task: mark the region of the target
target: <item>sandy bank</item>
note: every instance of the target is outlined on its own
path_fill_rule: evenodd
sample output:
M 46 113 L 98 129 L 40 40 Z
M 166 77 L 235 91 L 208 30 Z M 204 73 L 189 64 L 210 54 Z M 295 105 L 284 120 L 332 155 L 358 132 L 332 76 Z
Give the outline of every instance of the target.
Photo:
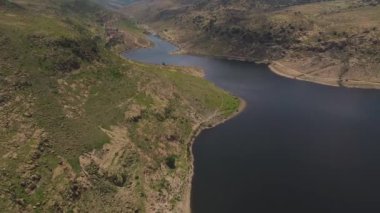
M 323 78 L 303 73 L 298 71 L 283 64 L 279 62 L 273 61 L 269 66 L 270 70 L 275 73 L 281 76 L 288 78 L 299 80 L 307 81 L 320 84 L 339 87 L 341 86 L 344 87 L 353 88 L 374 89 L 380 89 L 380 82 L 374 82 L 361 80 L 347 79 L 343 79 L 343 80 L 336 78 Z
M 331 86 L 339 86 L 339 84 L 338 79 L 330 78 L 321 78 L 302 73 L 296 70 L 291 68 L 284 65 L 279 62 L 274 61 L 268 66 L 272 72 L 276 73 L 276 74 L 284 77 L 298 80 L 302 80 Z

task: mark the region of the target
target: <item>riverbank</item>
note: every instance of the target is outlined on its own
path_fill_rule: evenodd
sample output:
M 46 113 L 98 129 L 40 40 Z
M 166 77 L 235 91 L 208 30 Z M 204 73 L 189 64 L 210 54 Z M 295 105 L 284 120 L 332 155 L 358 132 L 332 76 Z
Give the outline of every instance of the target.
M 300 72 L 284 65 L 279 62 L 271 62 L 268 67 L 274 73 L 283 77 L 289 78 L 297 80 L 309 81 L 310 82 L 317 83 L 330 86 L 334 86 L 338 87 L 339 83 L 337 79 L 329 78 L 318 78 L 314 76 L 310 76 L 306 74 Z
M 173 55 L 189 55 L 205 57 L 210 57 L 218 59 L 229 60 L 239 61 L 244 62 L 254 62 L 258 64 L 264 63 L 268 63 L 268 61 L 264 60 L 260 60 L 258 59 L 241 56 L 231 55 L 221 54 L 211 53 L 206 51 L 202 49 L 195 49 L 184 44 L 174 35 L 170 34 L 167 32 L 163 31 L 159 33 L 156 32 L 147 26 L 144 26 L 145 31 L 146 30 L 152 34 L 157 36 L 173 44 L 178 48 L 176 51 L 170 53 Z
M 183 55 L 187 54 L 191 55 L 209 57 L 220 59 L 247 62 L 251 62 L 259 64 L 268 64 L 268 68 L 274 73 L 280 76 L 292 79 L 310 82 L 323 85 L 339 87 L 355 88 L 368 89 L 380 89 L 380 82 L 374 82 L 361 80 L 347 79 L 342 80 L 338 78 L 332 78 L 326 77 L 326 78 L 315 76 L 300 72 L 277 61 L 267 62 L 269 61 L 260 61 L 253 59 L 248 58 L 239 56 L 220 55 L 216 55 L 204 53 L 195 52 L 188 50 L 184 47 L 180 47 L 177 51 L 173 52 L 174 55 Z M 169 41 L 177 44 L 175 40 L 168 39 Z M 166 39 L 166 37 L 163 38 Z
M 359 80 L 346 79 L 342 80 L 337 78 L 324 78 L 311 75 L 297 71 L 297 70 L 287 66 L 281 63 L 282 62 L 273 61 L 268 66 L 271 71 L 276 74 L 284 77 L 293 79 L 306 81 L 320 84 L 324 85 L 340 87 L 354 88 L 371 89 L 380 89 L 380 82 L 375 82 Z
M 239 102 L 235 99 L 234 104 L 227 107 L 224 100 L 208 98 L 210 96 L 198 96 L 185 102 L 193 106 L 199 101 L 213 104 L 213 110 L 202 110 L 201 116 L 193 117 L 189 127 L 189 133 L 181 142 L 181 156 L 177 158 L 178 169 L 170 171 L 169 175 L 181 178 L 172 179 L 166 178 L 169 191 L 165 190 L 148 204 L 163 207 L 156 210 L 176 212 L 246 212 L 251 210 L 274 212 L 282 211 L 286 203 L 286 210 L 292 212 L 308 212 L 315 201 L 315 194 L 328 198 L 329 186 L 338 185 L 339 189 L 334 192 L 344 201 L 352 183 L 365 185 L 359 193 L 369 195 L 362 200 L 356 191 L 352 192 L 353 199 L 361 201 L 356 205 L 347 207 L 347 203 L 337 203 L 338 209 L 347 210 L 368 205 L 366 198 L 378 195 L 366 190 L 376 181 L 359 182 L 368 175 L 367 171 L 357 171 L 357 162 L 367 161 L 373 168 L 368 168 L 368 172 L 372 171 L 377 164 L 372 155 L 377 154 L 372 150 L 377 148 L 377 132 L 371 129 L 378 121 L 375 107 L 378 101 L 378 91 L 359 90 L 322 86 L 294 81 L 279 77 L 268 71 L 266 66 L 249 63 L 230 62 L 225 60 L 216 60 L 211 57 L 171 56 L 167 53 L 176 49 L 173 45 L 152 36 L 151 37 L 158 45 L 151 51 L 144 50 L 131 56 L 130 58 L 148 63 L 159 63 L 166 61 L 180 66 L 187 65 L 205 67 L 208 80 L 245 99 L 250 104 L 243 113 L 224 124 L 200 133 L 201 129 L 209 128 L 209 122 L 203 123 L 206 119 L 219 114 L 229 118 L 239 106 Z M 337 152 L 336 147 L 348 146 L 369 150 L 361 156 L 344 149 L 340 154 L 353 162 L 342 161 L 335 158 L 326 158 L 326 153 Z M 331 209 L 330 201 L 317 204 L 318 209 Z M 297 190 L 288 191 L 289 187 L 296 189 L 310 188 L 306 194 Z M 298 174 L 296 178 L 282 178 L 285 173 Z M 344 174 L 331 173 L 331 164 Z M 175 206 L 168 208 L 159 204 L 167 201 Z M 315 169 L 319 174 L 323 174 L 323 178 L 312 176 Z M 292 138 L 298 128 L 303 130 L 296 138 Z M 362 144 L 363 138 L 371 143 L 371 147 Z M 175 183 L 179 187 L 175 192 L 170 184 Z M 278 194 L 287 194 L 283 199 L 278 199 Z M 348 181 L 340 181 L 343 174 Z M 186 81 L 180 81 L 177 85 L 183 85 Z M 273 129 L 281 130 L 273 135 Z M 175 200 L 168 196 L 176 194 Z M 297 205 L 298 200 L 306 205 Z M 360 157 L 370 155 L 370 159 Z M 163 171 L 167 170 L 165 166 L 161 166 Z M 217 110 L 222 107 L 228 110 Z M 198 88 L 191 85 L 192 90 Z M 317 126 L 318 134 L 314 134 Z M 211 122 L 216 124 L 216 118 Z M 165 144 L 179 144 L 170 142 Z M 310 186 L 310 182 L 317 183 Z M 252 207 L 251 203 L 257 203 Z M 195 141 L 190 139 L 196 137 Z
M 355 88 L 368 89 L 380 89 L 380 82 L 370 81 L 351 79 L 328 77 L 319 77 L 315 75 L 308 74 L 307 72 L 301 72 L 296 69 L 290 67 L 278 61 L 256 60 L 258 59 L 249 58 L 241 56 L 226 55 L 214 54 L 208 54 L 210 53 L 195 50 L 191 50 L 184 45 L 183 45 L 176 39 L 172 36 L 163 33 L 157 35 L 171 43 L 174 43 L 179 49 L 171 54 L 176 55 L 186 55 L 186 54 L 198 56 L 210 57 L 219 59 L 232 60 L 246 62 L 253 62 L 259 64 L 263 63 L 268 64 L 268 68 L 274 73 L 280 76 L 296 80 L 306 81 L 323 85 L 339 87 Z M 339 70 L 334 72 L 339 73 Z M 314 71 L 309 73 L 316 73 Z
M 265 60 L 258 60 L 252 59 L 245 57 L 240 56 L 224 55 L 218 55 L 196 52 L 191 51 L 186 49 L 186 47 L 181 47 L 178 51 L 173 52 L 173 54 L 178 55 L 183 55 L 187 54 L 191 55 L 209 57 L 220 59 L 247 62 L 251 62 L 259 64 L 268 64 L 268 68 L 274 73 L 280 76 L 296 80 L 306 81 L 318 84 L 330 86 L 341 87 L 353 88 L 370 89 L 380 89 L 380 82 L 369 81 L 352 79 L 343 79 L 328 77 L 320 77 L 301 72 L 297 70 L 285 65 L 280 62 L 276 61 L 269 62 Z M 175 40 L 169 40 L 169 41 L 177 44 Z M 166 39 L 166 37 L 163 38 Z
M 263 58 L 256 58 L 248 52 L 240 51 L 229 51 L 229 47 L 225 46 L 219 42 L 201 45 L 197 45 L 194 41 L 187 39 L 184 33 L 175 28 L 170 30 L 161 28 L 159 24 L 153 24 L 152 27 L 158 36 L 177 45 L 179 49 L 172 53 L 180 55 L 189 54 L 199 56 L 204 56 L 230 60 L 245 61 L 269 64 L 272 71 L 281 76 L 297 80 L 301 80 L 325 85 L 341 87 L 371 89 L 380 89 L 380 78 L 376 71 L 380 68 L 379 64 L 374 62 L 371 57 L 359 54 L 355 54 L 346 61 L 346 54 L 343 52 L 335 56 L 328 51 L 322 52 L 318 52 L 319 46 L 310 48 L 307 50 L 300 48 L 294 48 L 286 49 L 282 54 L 272 58 L 270 55 L 275 56 L 276 50 L 266 57 L 261 54 L 255 54 L 259 57 L 263 56 Z M 148 31 L 152 31 L 148 26 Z
M 187 189 L 185 191 L 184 198 L 183 202 L 179 204 L 177 210 L 178 212 L 187 213 L 191 213 L 191 197 L 192 181 L 194 174 L 194 159 L 193 152 L 192 148 L 195 140 L 199 134 L 203 131 L 208 129 L 213 128 L 237 116 L 241 113 L 243 112 L 247 105 L 246 101 L 244 99 L 240 98 L 239 97 L 240 104 L 236 111 L 234 113 L 227 117 L 221 119 L 211 120 L 214 118 L 210 118 L 210 120 L 203 121 L 194 126 L 194 130 L 192 136 L 190 137 L 188 151 L 191 163 L 191 166 L 188 177 L 189 177 L 187 185 L 188 185 Z
M 335 77 L 319 77 L 308 73 L 316 73 L 320 71 L 306 72 L 301 72 L 296 69 L 290 67 L 278 61 L 256 60 L 258 59 L 249 58 L 240 56 L 213 54 L 198 50 L 190 50 L 186 45 L 182 45 L 173 35 L 169 35 L 166 33 L 156 34 L 160 37 L 170 42 L 175 44 L 179 49 L 171 53 L 174 55 L 187 55 L 185 54 L 200 56 L 210 57 L 220 59 L 240 61 L 247 62 L 252 62 L 260 64 L 263 63 L 268 64 L 269 69 L 274 73 L 280 76 L 296 80 L 306 81 L 310 82 L 329 86 L 342 87 L 352 88 L 373 89 L 380 89 L 380 82 L 369 81 L 352 79 L 345 79 L 338 75 L 335 79 Z M 334 73 L 339 73 L 339 71 L 335 69 Z M 315 67 L 311 67 L 310 69 L 315 69 Z M 324 70 L 320 70 L 321 72 Z
M 190 55 L 204 57 L 211 57 L 217 59 L 229 60 L 245 62 L 253 62 L 257 64 L 268 63 L 267 61 L 263 60 L 254 59 L 241 56 L 226 55 L 218 54 L 212 54 L 204 53 L 197 51 L 192 51 L 188 50 L 184 47 L 182 47 L 178 50 L 172 53 L 174 55 Z M 174 41 L 176 40 L 169 40 L 164 37 L 163 39 L 167 40 L 172 43 L 178 44 L 179 43 Z
M 191 212 L 190 206 L 191 202 L 192 179 L 194 172 L 194 158 L 192 152 L 192 147 L 194 142 L 197 137 L 203 130 L 214 127 L 228 120 L 242 112 L 246 105 L 245 101 L 232 96 L 232 95 L 225 92 L 224 96 L 213 98 L 208 95 L 204 96 L 198 93 L 203 91 L 197 91 L 194 96 L 200 96 L 190 103 L 196 104 L 201 100 L 208 100 L 210 105 L 211 104 L 215 105 L 214 109 L 205 111 L 202 115 L 193 117 L 190 135 L 185 140 L 182 154 L 177 153 L 174 155 L 178 155 L 178 161 L 183 161 L 181 165 L 185 165 L 186 170 L 182 170 L 183 174 L 177 174 L 173 178 L 181 181 L 175 184 L 176 190 L 169 189 L 167 193 L 176 196 L 181 195 L 180 198 L 173 203 L 173 208 L 169 208 L 174 212 Z M 173 73 L 174 74 L 179 72 L 190 76 L 194 76 L 197 78 L 191 78 L 197 81 L 204 81 L 204 72 L 202 68 L 197 66 L 186 66 L 171 64 L 170 63 L 166 64 L 166 59 L 164 58 L 147 63 L 156 63 L 159 68 Z M 152 209 L 169 209 L 163 205 L 152 205 Z M 153 191 L 147 194 L 148 197 L 153 197 L 155 198 L 150 200 L 158 200 L 160 195 L 156 198 Z M 132 61 L 135 60 L 139 60 L 138 58 L 128 57 L 128 54 L 123 55 Z M 193 89 L 198 90 L 200 85 L 191 84 Z M 180 85 L 187 84 L 184 82 L 177 82 Z M 153 48 L 158 47 L 161 45 L 154 45 Z M 170 51 L 168 51 L 168 56 L 170 56 Z M 156 44 L 153 38 L 153 44 Z M 155 35 L 152 31 L 151 35 Z M 145 62 L 142 58 L 141 62 Z M 203 112 L 206 109 L 202 109 Z M 169 203 L 165 201 L 164 203 Z

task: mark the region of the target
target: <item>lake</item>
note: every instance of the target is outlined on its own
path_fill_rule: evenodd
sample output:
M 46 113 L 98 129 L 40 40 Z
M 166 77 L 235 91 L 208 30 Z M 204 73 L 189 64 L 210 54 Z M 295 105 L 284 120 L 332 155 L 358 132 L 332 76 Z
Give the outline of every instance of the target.
M 227 122 L 216 127 L 202 132 L 193 144 L 194 164 L 194 176 L 192 186 L 191 206 L 194 213 L 255 212 L 261 213 L 274 212 L 310 213 L 343 212 L 380 212 L 380 91 L 374 90 L 353 89 L 332 87 L 284 78 L 270 72 L 267 66 L 248 62 L 232 61 L 207 57 L 183 55 L 170 55 L 169 52 L 176 50 L 175 46 L 154 36 L 148 36 L 155 44 L 155 48 L 135 50 L 124 54 L 128 58 L 139 61 L 159 64 L 163 63 L 170 64 L 201 67 L 205 72 L 205 78 L 235 95 L 247 100 L 247 108 L 240 114 Z

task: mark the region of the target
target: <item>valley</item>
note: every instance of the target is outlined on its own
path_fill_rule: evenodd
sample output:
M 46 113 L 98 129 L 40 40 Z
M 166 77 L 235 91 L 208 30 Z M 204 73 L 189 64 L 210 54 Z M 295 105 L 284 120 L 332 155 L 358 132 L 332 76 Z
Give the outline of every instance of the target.
M 147 24 L 152 30 L 181 47 L 181 53 L 188 53 L 213 56 L 222 58 L 260 62 L 270 64 L 275 72 L 291 78 L 338 86 L 368 88 L 380 88 L 379 73 L 380 29 L 380 7 L 378 1 L 343 0 L 325 1 L 294 1 L 286 5 L 283 1 L 222 1 L 197 1 L 193 4 L 188 1 L 169 0 L 155 1 L 144 0 L 138 1 L 122 11 L 143 24 Z
M 201 78 L 198 70 L 174 66 L 152 65 L 134 62 L 121 57 L 120 52 L 132 49 L 151 46 L 144 33 L 132 22 L 89 1 L 83 0 L 56 0 L 16 1 L 0 0 L 0 180 L 0 209 L 10 212 L 159 212 L 174 211 L 181 212 L 187 209 L 189 186 L 192 169 L 192 158 L 190 147 L 194 136 L 202 129 L 227 118 L 237 111 L 240 100 Z
M 375 127 L 380 121 L 378 103 L 379 105 L 380 90 L 360 89 L 328 86 L 285 78 L 271 72 L 267 65 L 248 62 L 201 56 L 171 54 L 178 49 L 172 44 L 151 34 L 148 38 L 155 44 L 152 48 L 135 50 L 124 54 L 128 58 L 146 63 L 159 64 L 164 63 L 185 66 L 196 66 L 202 68 L 206 79 L 244 99 L 246 103 L 244 111 L 226 122 L 201 132 L 195 139 L 192 148 L 194 163 L 194 171 L 191 188 L 191 212 L 202 213 L 216 212 L 220 213 L 243 212 L 297 212 L 301 213 L 340 212 L 355 213 L 359 211 L 376 212 L 380 210 L 378 203 L 378 178 L 380 174 L 380 162 L 377 157 L 380 150 L 378 142 L 379 132 Z
M 0 180 L 0 209 L 9 212 L 182 212 L 316 212 L 378 212 L 378 179 L 380 168 L 377 125 L 379 121 L 380 53 L 380 0 L 103 0 L 0 0 Z

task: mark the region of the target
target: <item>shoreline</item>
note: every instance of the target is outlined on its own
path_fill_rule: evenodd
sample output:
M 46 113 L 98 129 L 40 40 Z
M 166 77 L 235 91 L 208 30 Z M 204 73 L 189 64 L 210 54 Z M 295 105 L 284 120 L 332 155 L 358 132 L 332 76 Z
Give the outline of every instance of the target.
M 195 56 L 208 57 L 216 59 L 220 59 L 234 61 L 249 62 L 253 62 L 257 64 L 267 64 L 270 62 L 266 60 L 261 60 L 252 58 L 248 58 L 243 56 L 221 55 L 212 54 L 197 52 L 192 51 L 187 48 L 186 48 L 173 38 L 165 33 L 157 33 L 153 30 L 147 27 L 146 28 L 146 29 L 150 34 L 158 37 L 161 39 L 165 40 L 174 45 L 177 47 L 177 50 L 170 52 L 171 55 L 191 55 Z
M 187 186 L 183 193 L 184 199 L 178 203 L 174 209 L 177 211 L 184 213 L 191 213 L 191 198 L 192 182 L 194 174 L 194 159 L 193 152 L 192 148 L 196 138 L 202 131 L 213 128 L 237 116 L 245 110 L 247 103 L 243 98 L 237 97 L 240 102 L 239 107 L 232 114 L 227 117 L 216 120 L 210 123 L 204 122 L 198 124 L 194 126 L 194 130 L 189 139 L 188 146 L 188 154 L 190 158 L 190 168 L 187 181 Z M 189 66 L 165 65 L 158 65 L 161 66 L 165 66 L 175 68 L 181 68 L 185 71 L 193 71 L 187 74 L 199 77 L 204 79 L 205 73 L 202 68 Z M 182 47 L 175 42 L 174 40 L 156 33 L 150 30 L 151 35 L 157 36 L 162 39 L 174 44 L 178 49 L 175 51 L 169 53 L 175 55 L 185 54 Z M 243 58 L 231 58 L 227 60 L 236 60 L 245 61 Z M 217 58 L 215 56 L 198 54 L 198 56 L 204 56 Z M 226 59 L 225 56 L 220 56 L 220 59 Z M 145 48 L 150 48 L 148 47 L 142 47 Z
M 274 73 L 280 76 L 291 79 L 298 80 L 306 81 L 320 84 L 324 85 L 329 86 L 339 87 L 339 82 L 335 79 L 325 79 L 324 81 L 321 79 L 317 79 L 317 77 L 312 78 L 300 77 L 306 75 L 293 69 L 285 66 L 278 62 L 273 62 L 268 65 L 269 69 Z
M 202 131 L 213 128 L 226 122 L 231 119 L 232 119 L 237 116 L 244 111 L 247 106 L 247 102 L 243 99 L 239 97 L 238 98 L 240 102 L 239 106 L 234 113 L 233 113 L 227 117 L 220 119 L 216 120 L 210 124 L 211 123 L 203 122 L 196 125 L 193 133 L 190 137 L 190 140 L 188 144 L 188 152 L 190 157 L 191 165 L 189 173 L 187 186 L 184 193 L 184 200 L 180 203 L 177 205 L 179 210 L 184 213 L 191 213 L 191 198 L 192 182 L 194 175 L 194 165 L 193 146 L 195 142 L 195 140 L 202 132 Z
M 258 64 L 263 63 L 267 64 L 270 71 L 277 75 L 295 80 L 301 80 L 328 86 L 350 88 L 373 89 L 380 89 L 380 82 L 373 82 L 358 80 L 350 80 L 346 79 L 342 80 L 337 78 L 322 78 L 306 74 L 290 67 L 284 65 L 277 61 L 272 61 L 270 62 L 266 60 L 260 61 L 242 56 L 215 55 L 188 50 L 187 48 L 179 43 L 174 39 L 164 34 L 160 34 L 150 31 L 151 34 L 159 37 L 175 45 L 178 49 L 170 53 L 173 55 L 190 55 L 208 57 L 219 59 L 232 60 L 246 62 L 253 62 Z M 237 116 L 242 113 L 247 105 L 246 101 L 239 97 L 240 102 L 239 107 L 227 117 L 214 117 L 214 119 L 197 123 L 193 126 L 193 130 L 187 142 L 187 151 L 189 162 L 189 170 L 184 183 L 182 194 L 182 199 L 175 205 L 173 210 L 177 212 L 191 213 L 191 196 L 193 179 L 195 174 L 194 171 L 195 165 L 194 163 L 193 146 L 197 137 L 205 130 L 213 128 Z M 175 66 L 179 67 L 188 68 L 185 66 Z
M 240 56 L 223 55 L 219 55 L 203 53 L 188 51 L 176 45 L 176 46 L 180 49 L 171 53 L 173 55 L 190 55 L 203 57 L 207 57 L 217 59 L 221 59 L 231 61 L 249 62 L 253 62 L 257 64 L 269 64 L 269 62 L 265 60 L 252 59 Z M 171 43 L 175 43 L 175 41 L 169 40 L 167 40 Z M 162 38 L 166 40 L 168 39 L 164 38 Z
M 372 89 L 380 89 L 380 82 L 374 82 L 359 80 L 348 79 L 344 79 L 344 81 L 341 81 L 341 79 L 331 78 L 321 78 L 303 73 L 291 68 L 284 65 L 279 62 L 274 61 L 268 65 L 268 68 L 274 73 L 280 76 L 291 79 L 305 81 L 323 85 L 338 87 L 349 88 Z
M 374 82 L 362 80 L 350 79 L 343 79 L 329 78 L 322 78 L 306 74 L 289 67 L 287 67 L 279 62 L 275 61 L 257 60 L 243 57 L 223 55 L 215 55 L 204 53 L 199 53 L 185 50 L 181 47 L 178 48 L 180 49 L 172 53 L 174 55 L 181 55 L 185 54 L 197 56 L 207 57 L 211 57 L 211 58 L 228 60 L 246 62 L 252 62 L 258 64 L 267 64 L 270 71 L 280 76 L 291 79 L 296 80 L 309 82 L 322 85 L 346 88 L 369 89 L 380 89 L 380 82 Z M 168 41 L 176 43 L 173 39 Z
M 154 35 L 175 45 L 178 49 L 170 53 L 173 55 L 191 55 L 215 58 L 217 59 L 232 60 L 246 62 L 253 62 L 257 64 L 261 64 L 263 63 L 267 64 L 270 71 L 277 75 L 291 79 L 306 81 L 323 85 L 329 86 L 350 88 L 373 89 L 380 89 L 380 82 L 369 82 L 357 80 L 346 80 L 342 82 L 338 79 L 325 79 L 314 76 L 309 76 L 294 69 L 287 67 L 276 61 L 269 62 L 265 60 L 261 61 L 244 57 L 231 56 L 225 55 L 215 55 L 204 53 L 193 52 L 188 50 L 173 39 L 164 35 L 150 32 Z M 183 192 L 183 200 L 178 203 L 177 204 L 174 209 L 177 211 L 187 213 L 191 213 L 191 200 L 192 182 L 194 175 L 194 164 L 193 147 L 195 140 L 203 130 L 206 130 L 217 126 L 233 118 L 243 112 L 247 104 L 245 100 L 239 97 L 240 104 L 236 112 L 233 113 L 229 116 L 211 123 L 204 122 L 194 126 L 194 131 L 190 137 L 188 145 L 188 154 L 191 161 L 186 186 Z M 178 67 L 188 68 L 186 66 L 175 66 Z M 205 76 L 197 76 L 201 78 Z
M 321 78 L 316 76 L 308 75 L 286 66 L 277 61 L 259 60 L 253 58 L 249 58 L 241 56 L 221 55 L 216 55 L 196 52 L 189 50 L 174 39 L 164 33 L 160 34 L 156 33 L 154 34 L 158 36 L 163 39 L 168 41 L 173 44 L 177 46 L 178 50 L 171 53 L 174 55 L 185 55 L 185 54 L 197 56 L 209 57 L 219 59 L 240 61 L 243 62 L 253 62 L 257 64 L 267 64 L 270 71 L 280 76 L 285 77 L 291 79 L 310 82 L 322 85 L 329 86 L 348 88 L 369 89 L 380 89 L 380 82 L 374 82 L 362 80 L 352 79 L 344 79 L 330 78 Z
M 214 121 L 210 120 L 201 122 L 195 125 L 192 133 L 189 138 L 187 151 L 190 159 L 190 166 L 186 186 L 183 193 L 183 199 L 175 205 L 174 210 L 179 212 L 186 213 L 191 213 L 191 198 L 192 182 L 194 174 L 194 166 L 193 145 L 196 139 L 202 131 L 213 128 L 228 121 L 229 120 L 237 116 L 244 111 L 248 103 L 243 99 L 239 97 L 235 96 L 239 99 L 239 105 L 237 109 L 227 117 L 215 118 L 214 116 Z M 163 65 L 155 64 L 161 67 L 166 67 L 169 69 L 182 69 L 184 73 L 197 77 L 201 78 L 205 78 L 205 73 L 203 69 L 199 67 L 189 66 L 167 65 Z M 151 32 L 151 34 L 159 37 L 173 44 L 175 42 L 159 35 Z M 169 54 L 184 54 L 179 52 L 183 49 L 177 45 L 175 46 L 179 49 Z M 139 47 L 142 48 L 149 48 L 155 45 L 150 42 L 153 45 L 145 47 Z M 220 57 L 220 59 L 225 59 L 225 57 Z M 231 60 L 239 60 L 237 59 L 228 59 Z M 125 51 L 118 55 L 121 55 L 126 51 Z M 213 57 L 212 55 L 207 57 Z M 141 63 L 140 61 L 136 63 Z M 126 58 L 124 59 L 131 60 Z M 128 51 L 132 50 L 127 50 Z

